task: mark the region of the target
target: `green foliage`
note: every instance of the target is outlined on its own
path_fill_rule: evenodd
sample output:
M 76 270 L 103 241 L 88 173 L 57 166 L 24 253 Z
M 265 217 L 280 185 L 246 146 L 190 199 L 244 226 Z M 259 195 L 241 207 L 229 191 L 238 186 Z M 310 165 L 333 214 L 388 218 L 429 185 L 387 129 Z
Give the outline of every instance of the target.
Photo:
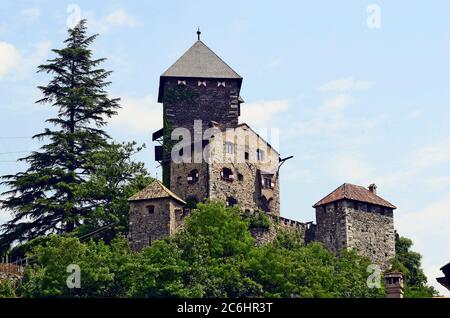
M 249 213 L 243 216 L 248 219 L 250 227 L 255 228 L 266 229 L 266 230 L 270 229 L 272 225 L 272 221 L 266 213 L 259 211 L 255 213 Z
M 411 250 L 413 243 L 410 239 L 404 237 L 400 237 L 397 232 L 395 235 L 395 242 L 396 256 L 392 261 L 392 270 L 397 270 L 403 273 L 404 278 L 405 292 L 404 296 L 410 298 L 422 298 L 435 296 L 439 293 L 432 287 L 427 285 L 427 279 L 421 267 L 421 260 L 422 256 L 418 253 Z
M 44 245 L 36 247 L 30 255 L 35 260 L 35 264 L 27 268 L 20 288 L 21 296 L 26 297 L 124 297 L 129 296 L 130 287 L 133 283 L 134 278 L 137 274 L 138 267 L 125 239 L 114 239 L 109 246 L 101 242 L 80 243 L 79 239 L 55 235 Z M 68 289 L 66 282 L 68 275 L 66 267 L 74 263 L 81 268 L 81 288 Z
M 10 279 L 4 279 L 0 278 L 0 298 L 13 298 L 17 297 L 16 294 L 16 282 Z
M 320 244 L 299 245 L 295 235 L 283 234 L 273 243 L 257 248 L 249 230 L 249 220 L 240 216 L 238 209 L 227 207 L 221 202 L 201 203 L 187 220 L 184 228 L 173 237 L 159 241 L 137 253 L 130 251 L 125 239 L 115 239 L 108 245 L 101 241 L 97 242 L 80 243 L 78 239 L 66 236 L 52 236 L 40 245 L 34 247 L 31 254 L 37 262 L 27 268 L 24 279 L 16 292 L 23 297 L 384 297 L 383 289 L 368 289 L 366 282 L 369 274 L 366 270 L 371 261 L 352 252 L 343 252 L 339 258 Z M 81 289 L 70 289 L 66 287 L 67 274 L 66 269 L 68 264 L 78 264 L 81 269 Z
M 15 242 L 25 242 L 37 237 L 53 233 L 71 232 L 82 225 L 87 230 L 112 222 L 119 224 L 109 234 L 109 240 L 118 232 L 126 230 L 127 195 L 142 187 L 148 180 L 142 164 L 132 162 L 130 158 L 137 150 L 134 144 L 115 144 L 109 142 L 109 137 L 104 130 L 107 119 L 114 115 L 119 107 L 119 99 L 107 97 L 106 87 L 111 83 L 106 80 L 111 72 L 98 67 L 106 59 L 93 59 L 90 47 L 97 35 L 90 36 L 86 35 L 86 21 L 82 20 L 76 27 L 69 30 L 65 48 L 53 50 L 55 57 L 46 64 L 39 66 L 38 71 L 53 75 L 47 86 L 38 86 L 43 96 L 38 102 L 56 108 L 58 115 L 45 121 L 52 126 L 32 138 L 48 141 L 41 149 L 20 160 L 28 164 L 28 169 L 15 175 L 6 175 L 1 178 L 9 190 L 3 193 L 5 200 L 1 202 L 1 208 L 12 213 L 13 219 L 1 226 L 0 241 L 0 252 L 9 248 Z

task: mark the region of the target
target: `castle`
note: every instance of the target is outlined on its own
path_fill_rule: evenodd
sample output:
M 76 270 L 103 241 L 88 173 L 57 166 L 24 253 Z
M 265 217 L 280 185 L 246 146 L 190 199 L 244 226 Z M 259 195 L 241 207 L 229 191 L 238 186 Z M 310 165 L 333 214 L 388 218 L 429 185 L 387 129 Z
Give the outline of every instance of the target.
M 198 32 L 198 40 L 167 70 L 160 77 L 158 100 L 163 106 L 163 127 L 153 134 L 153 141 L 160 143 L 155 148 L 155 159 L 161 164 L 163 172 L 163 183 L 155 181 L 146 188 L 130 198 L 130 225 L 129 240 L 132 248 L 138 250 L 177 231 L 183 224 L 183 220 L 197 203 L 209 199 L 221 200 L 229 206 L 237 205 L 246 213 L 264 212 L 280 226 L 298 231 L 305 242 L 318 241 L 337 253 L 342 249 L 355 249 L 358 253 L 369 257 L 383 268 L 387 267 L 389 261 L 395 254 L 395 239 L 393 217 L 394 205 L 378 196 L 374 183 L 367 188 L 350 184 L 343 184 L 313 206 L 316 211 L 316 224 L 294 221 L 280 216 L 280 188 L 279 167 L 285 160 L 266 140 L 245 123 L 238 123 L 243 101 L 240 93 L 243 79 L 200 40 L 200 32 Z M 259 245 L 271 240 L 276 236 L 270 230 L 252 231 Z

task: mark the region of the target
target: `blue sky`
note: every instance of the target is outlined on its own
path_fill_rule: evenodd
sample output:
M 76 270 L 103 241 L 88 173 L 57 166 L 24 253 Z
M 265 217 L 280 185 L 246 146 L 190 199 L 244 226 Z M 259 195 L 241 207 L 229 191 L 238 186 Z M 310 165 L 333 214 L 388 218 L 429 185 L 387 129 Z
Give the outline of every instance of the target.
M 37 66 L 52 55 L 49 49 L 61 47 L 66 35 L 66 21 L 69 17 L 68 4 L 80 6 L 81 16 L 89 19 L 90 31 L 101 34 L 94 46 L 95 57 L 108 57 L 105 68 L 114 70 L 110 94 L 122 98 L 123 109 L 108 129 L 115 139 L 145 142 L 149 147 L 137 158 L 144 161 L 153 175 L 162 176 L 153 161 L 151 132 L 161 127 L 161 105 L 156 103 L 159 75 L 195 42 L 197 25 L 201 27 L 203 41 L 244 78 L 241 94 L 245 101 L 242 120 L 255 127 L 277 127 L 281 131 L 280 150 L 282 156 L 295 155 L 281 168 L 282 215 L 302 221 L 315 220 L 312 205 L 344 182 L 366 185 L 376 182 L 379 195 L 396 205 L 395 225 L 400 234 L 414 239 L 414 248 L 424 256 L 423 263 L 430 282 L 438 288 L 435 278 L 441 274 L 439 268 L 449 261 L 450 221 L 450 79 L 450 2 L 434 0 L 432 4 L 404 1 L 347 1 L 339 3 L 330 1 L 173 1 L 166 3 L 159 1 L 136 2 L 126 1 L 0 1 L 0 158 L 0 175 L 14 173 L 25 167 L 13 161 L 40 145 L 28 138 L 45 127 L 44 120 L 54 112 L 49 107 L 33 104 L 40 97 L 36 86 L 47 82 L 46 75 L 35 73 Z M 369 28 L 367 7 L 373 2 L 380 10 L 380 28 Z M 4 212 L 0 217 L 0 224 L 8 218 Z

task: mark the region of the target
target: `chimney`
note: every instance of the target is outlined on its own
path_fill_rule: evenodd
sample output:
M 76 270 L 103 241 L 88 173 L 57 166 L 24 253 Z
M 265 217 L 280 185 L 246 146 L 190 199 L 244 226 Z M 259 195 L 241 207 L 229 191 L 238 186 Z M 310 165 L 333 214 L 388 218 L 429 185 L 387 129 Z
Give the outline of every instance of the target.
M 377 192 L 376 190 L 377 188 L 376 184 L 370 184 L 368 188 L 370 192 L 374 193 L 375 195 Z
M 384 275 L 385 280 L 386 294 L 386 298 L 403 298 L 404 291 L 403 278 L 402 273 L 398 272 L 389 272 Z

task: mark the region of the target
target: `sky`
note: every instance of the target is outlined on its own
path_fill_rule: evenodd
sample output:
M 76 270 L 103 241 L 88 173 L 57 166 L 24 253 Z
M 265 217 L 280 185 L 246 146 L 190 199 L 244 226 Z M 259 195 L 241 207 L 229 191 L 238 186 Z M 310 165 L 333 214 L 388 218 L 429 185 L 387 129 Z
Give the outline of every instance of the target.
M 376 182 L 379 195 L 397 206 L 394 222 L 399 234 L 413 239 L 413 249 L 423 254 L 423 266 L 430 282 L 443 294 L 450 295 L 434 279 L 443 274 L 438 269 L 450 261 L 450 19 L 450 2 L 370 1 L 347 1 L 339 3 L 330 1 L 145 1 L 0 1 L 0 175 L 12 174 L 27 168 L 14 160 L 41 146 L 29 137 L 48 127 L 44 120 L 55 113 L 49 106 L 33 103 L 41 97 L 37 87 L 48 82 L 48 75 L 36 73 L 36 66 L 53 56 L 51 49 L 62 47 L 68 25 L 78 13 L 88 20 L 89 32 L 101 34 L 93 45 L 94 57 L 107 57 L 103 67 L 113 71 L 108 91 L 112 97 L 120 97 L 122 109 L 107 128 L 114 139 L 121 141 L 135 140 L 148 146 L 135 158 L 144 162 L 153 176 L 160 178 L 162 173 L 153 160 L 152 132 L 162 127 L 162 105 L 156 101 L 160 75 L 195 42 L 197 27 L 201 28 L 203 41 L 244 78 L 241 93 L 246 102 L 242 107 L 242 121 L 256 128 L 278 128 L 280 132 L 279 149 L 282 157 L 294 155 L 281 169 L 281 215 L 304 222 L 315 220 L 313 204 L 345 182 L 366 186 Z M 0 225 L 9 218 L 8 213 L 0 213 Z

